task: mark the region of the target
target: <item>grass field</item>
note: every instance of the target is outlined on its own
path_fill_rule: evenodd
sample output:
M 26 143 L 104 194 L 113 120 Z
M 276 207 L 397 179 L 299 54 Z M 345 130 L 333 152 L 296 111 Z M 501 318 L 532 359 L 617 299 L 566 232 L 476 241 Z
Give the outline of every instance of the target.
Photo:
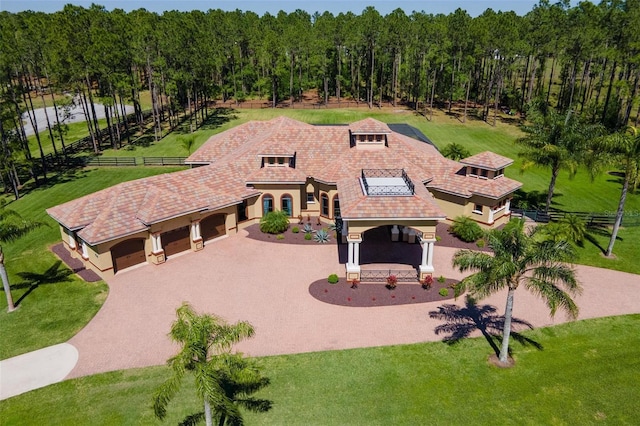
M 454 424 L 495 425 L 521 424 L 540 425 L 637 424 L 637 403 L 640 398 L 640 360 L 636 354 L 640 343 L 640 314 L 583 321 L 527 332 L 526 336 L 541 345 L 543 350 L 514 344 L 515 368 L 501 369 L 491 366 L 486 361 L 491 350 L 484 338 L 467 339 L 452 347 L 441 342 L 271 357 L 258 359 L 272 383 L 257 396 L 273 401 L 273 409 L 265 414 L 245 414 L 246 424 L 285 425 L 382 425 Z M 163 422 L 156 420 L 150 407 L 153 391 L 170 374 L 165 366 L 103 374 L 67 381 L 0 402 L 0 414 L 5 424 L 104 424 L 141 425 L 176 424 L 187 415 L 202 410 L 188 378 L 182 390 L 169 405 L 168 418 Z
M 107 285 L 103 282 L 88 284 L 73 275 L 68 277 L 69 281 L 60 281 L 52 277 L 42 277 L 40 285 L 32 286 L 17 274 L 27 272 L 42 274 L 58 260 L 49 250 L 50 246 L 61 241 L 57 223 L 46 214 L 46 209 L 126 180 L 144 177 L 178 169 L 158 168 L 135 168 L 124 173 L 119 169 L 103 168 L 79 171 L 60 177 L 51 187 L 34 190 L 18 200 L 7 205 L 24 217 L 46 224 L 15 242 L 3 245 L 6 256 L 6 266 L 12 286 L 12 294 L 15 302 L 19 301 L 20 308 L 9 315 L 6 311 L 6 300 L 4 294 L 0 295 L 0 360 L 9 357 L 49 345 L 66 341 L 81 329 L 95 314 L 102 305 L 107 294 Z
M 46 187 L 33 190 L 9 206 L 30 219 L 43 221 L 49 225 L 14 243 L 5 245 L 8 272 L 14 287 L 14 301 L 28 294 L 21 302 L 22 308 L 17 313 L 8 315 L 3 311 L 7 303 L 0 296 L 0 320 L 4 325 L 0 330 L 0 337 L 4 343 L 0 348 L 0 358 L 4 358 L 68 339 L 95 314 L 105 296 L 106 288 L 102 283 L 94 286 L 86 285 L 73 278 L 68 282 L 59 282 L 31 288 L 17 274 L 21 272 L 44 273 L 57 259 L 47 250 L 50 245 L 59 242 L 60 236 L 54 221 L 46 215 L 45 209 L 120 182 L 175 170 L 168 168 L 157 169 L 140 167 L 132 168 L 85 170 L 53 178 Z M 337 123 L 348 123 L 370 116 L 389 123 L 407 123 L 420 129 L 440 148 L 451 142 L 463 143 L 473 154 L 488 149 L 516 159 L 516 164 L 507 169 L 508 176 L 523 181 L 525 190 L 545 191 L 548 178 L 548 170 L 533 170 L 520 175 L 515 139 L 521 135 L 517 126 L 500 122 L 495 127 L 471 118 L 464 124 L 455 118 L 441 113 L 434 115 L 433 121 L 406 109 L 361 109 L 307 110 L 271 109 L 226 111 L 196 133 L 196 147 L 201 145 L 212 135 L 249 120 L 265 120 L 284 114 L 296 119 L 316 124 Z M 601 175 L 592 184 L 586 173 L 581 173 L 571 181 L 565 174 L 561 175 L 557 187 L 556 207 L 567 210 L 590 211 L 615 211 L 621 183 L 609 175 Z M 579 251 L 579 262 L 640 274 L 636 241 L 640 235 L 640 227 L 621 229 L 614 251 L 616 259 L 606 259 L 601 256 L 601 249 L 589 241 Z M 117 151 L 105 151 L 105 155 L 164 156 L 186 156 L 180 140 L 181 134 L 173 133 L 156 143 Z M 640 194 L 630 194 L 627 201 L 627 212 L 640 212 Z M 599 246 L 606 247 L 607 235 L 594 237 Z M 72 313 L 64 312 L 64 303 Z

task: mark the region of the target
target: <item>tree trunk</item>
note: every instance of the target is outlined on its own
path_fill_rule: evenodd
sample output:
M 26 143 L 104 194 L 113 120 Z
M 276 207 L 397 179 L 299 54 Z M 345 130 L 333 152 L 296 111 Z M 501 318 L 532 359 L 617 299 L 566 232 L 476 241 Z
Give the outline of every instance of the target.
M 11 312 L 15 310 L 15 306 L 14 305 L 7 273 L 5 268 L 4 261 L 4 255 L 0 247 L 0 279 L 2 280 L 3 286 L 7 301 L 7 312 Z
M 614 61 L 612 66 L 611 75 L 609 81 L 609 85 L 608 87 L 602 114 L 602 122 L 604 122 L 606 118 L 606 114 L 608 109 L 614 82 L 615 78 L 615 72 L 617 65 L 617 61 Z
M 212 418 L 211 407 L 209 402 L 205 397 L 204 402 L 204 409 L 206 425 L 208 426 L 212 426 Z
M 611 256 L 613 249 L 617 236 L 618 231 L 620 227 L 624 213 L 624 207 L 628 190 L 629 183 L 631 175 L 630 171 L 628 166 L 625 172 L 625 176 L 623 186 L 614 224 L 610 241 L 606 252 L 606 256 Z
M 505 364 L 508 362 L 509 350 L 509 342 L 511 330 L 511 326 L 513 306 L 514 296 L 515 289 L 510 287 L 508 291 L 507 299 L 504 318 L 503 335 L 501 350 L 499 355 L 499 359 L 501 363 Z
M 551 203 L 553 195 L 555 188 L 557 177 L 559 173 L 560 168 L 558 164 L 556 162 L 552 167 L 552 172 L 551 179 L 549 184 L 547 198 L 545 208 L 545 213 L 548 213 Z
M 546 102 L 548 105 L 552 86 L 553 78 L 555 67 L 556 58 L 554 54 L 554 56 L 552 62 L 551 71 L 549 81 L 548 88 L 546 96 Z

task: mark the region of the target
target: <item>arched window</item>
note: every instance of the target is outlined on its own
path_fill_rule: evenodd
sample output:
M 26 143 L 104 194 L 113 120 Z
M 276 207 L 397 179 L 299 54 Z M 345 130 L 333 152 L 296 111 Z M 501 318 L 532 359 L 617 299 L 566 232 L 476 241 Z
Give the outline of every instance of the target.
M 327 194 L 325 193 L 324 192 L 321 196 L 321 215 L 327 217 L 329 217 L 329 198 Z
M 340 214 L 340 210 L 339 199 L 338 195 L 335 195 L 333 198 L 333 217 L 334 219 L 341 216 Z
M 270 212 L 274 210 L 274 201 L 273 196 L 269 194 L 264 194 L 262 200 L 263 212 L 263 216 Z
M 293 202 L 292 197 L 288 194 L 284 194 L 281 198 L 281 209 L 287 216 L 292 217 L 293 215 Z

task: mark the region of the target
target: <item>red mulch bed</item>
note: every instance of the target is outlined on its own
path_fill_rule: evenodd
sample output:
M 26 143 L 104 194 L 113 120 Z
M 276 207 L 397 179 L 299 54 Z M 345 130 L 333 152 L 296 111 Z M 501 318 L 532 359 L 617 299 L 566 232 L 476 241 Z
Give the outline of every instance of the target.
M 424 289 L 419 283 L 400 283 L 392 290 L 387 288 L 385 284 L 379 283 L 360 283 L 356 288 L 352 288 L 351 283 L 347 283 L 342 277 L 337 284 L 331 284 L 325 279 L 313 282 L 309 287 L 309 293 L 316 299 L 326 303 L 343 306 L 362 307 L 387 306 L 423 303 L 450 300 L 454 298 L 454 291 L 450 287 L 459 281 L 448 279 L 442 284 L 436 280 L 430 289 Z M 445 298 L 438 293 L 441 288 L 448 288 L 449 294 Z
M 297 225 L 297 218 L 294 223 L 293 221 L 287 230 L 281 234 L 285 237 L 282 239 L 278 239 L 277 235 L 264 233 L 260 230 L 259 224 L 254 224 L 244 229 L 248 232 L 248 237 L 259 241 L 272 242 L 282 244 L 303 244 L 307 245 L 320 244 L 313 240 L 304 240 L 305 233 L 302 230 L 306 221 L 301 225 Z M 324 223 L 317 225 L 317 221 L 313 220 L 310 224 L 315 231 L 325 229 L 329 234 L 329 243 L 325 244 L 335 244 L 336 242 L 335 232 L 328 229 L 328 224 Z M 295 227 L 299 227 L 299 233 L 295 233 L 291 230 Z
M 103 279 L 93 271 L 85 268 L 83 263 L 79 260 L 71 257 L 70 253 L 64 248 L 63 243 L 59 243 L 51 247 L 51 251 L 55 254 L 75 273 L 82 278 L 85 282 L 97 282 Z

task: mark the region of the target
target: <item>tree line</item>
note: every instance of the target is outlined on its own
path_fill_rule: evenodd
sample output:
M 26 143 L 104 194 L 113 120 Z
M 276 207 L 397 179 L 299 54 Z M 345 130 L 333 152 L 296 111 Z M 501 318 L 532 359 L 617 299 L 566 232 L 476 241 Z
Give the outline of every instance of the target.
M 140 9 L 131 12 L 94 5 L 88 8 L 70 5 L 52 14 L 28 11 L 15 14 L 0 11 L 0 117 L 2 180 L 6 184 L 18 178 L 17 164 L 27 168 L 34 179 L 47 170 L 36 170 L 20 116 L 26 112 L 35 129 L 41 158 L 44 154 L 33 113 L 34 103 L 62 110 L 72 101 L 83 107 L 90 136 L 100 135 L 95 102 L 103 103 L 109 129 L 113 123 L 126 125 L 124 104 L 133 104 L 140 129 L 143 121 L 140 94 L 147 90 L 151 98 L 154 137 L 161 138 L 165 122 L 174 127 L 181 112 L 191 116 L 198 106 L 217 100 L 269 99 L 271 106 L 284 102 L 299 102 L 310 89 L 317 93 L 319 103 L 353 100 L 372 106 L 379 102 L 404 103 L 431 115 L 434 107 L 458 110 L 464 122 L 472 104 L 479 117 L 494 125 L 498 111 L 523 112 L 532 100 L 541 99 L 560 110 L 572 110 L 613 130 L 639 119 L 638 94 L 640 74 L 640 0 L 606 0 L 596 5 L 586 0 L 573 7 L 568 0 L 553 3 L 543 0 L 524 16 L 488 9 L 476 18 L 461 9 L 447 15 L 397 9 L 384 16 L 371 6 L 359 13 L 310 13 L 300 10 L 260 15 L 249 11 L 170 11 L 159 14 Z M 54 118 L 47 116 L 47 132 L 55 150 L 64 151 L 64 126 L 57 125 Z M 115 148 L 121 134 L 110 135 Z M 70 100 L 53 94 L 70 93 Z

